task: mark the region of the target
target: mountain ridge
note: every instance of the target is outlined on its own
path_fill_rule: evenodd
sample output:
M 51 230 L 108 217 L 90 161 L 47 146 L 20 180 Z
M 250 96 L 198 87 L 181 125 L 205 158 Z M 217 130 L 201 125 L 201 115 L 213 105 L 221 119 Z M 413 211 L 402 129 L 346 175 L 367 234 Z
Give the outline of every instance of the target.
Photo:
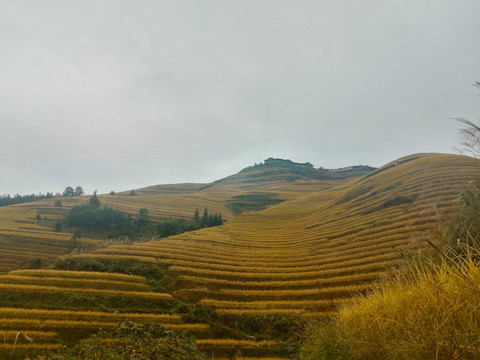
M 159 184 L 133 189 L 138 194 L 150 194 L 152 195 L 161 193 L 182 194 L 190 194 L 202 191 L 225 182 L 232 181 L 240 181 L 244 183 L 253 183 L 279 180 L 293 182 L 291 181 L 312 179 L 319 180 L 331 180 L 346 179 L 366 174 L 377 169 L 377 168 L 366 165 L 353 165 L 348 167 L 332 169 L 316 168 L 309 162 L 303 163 L 298 163 L 288 159 L 274 158 L 270 157 L 261 163 L 245 167 L 236 173 L 214 181 L 209 183 L 191 183 Z M 119 195 L 129 195 L 131 190 L 116 193 Z

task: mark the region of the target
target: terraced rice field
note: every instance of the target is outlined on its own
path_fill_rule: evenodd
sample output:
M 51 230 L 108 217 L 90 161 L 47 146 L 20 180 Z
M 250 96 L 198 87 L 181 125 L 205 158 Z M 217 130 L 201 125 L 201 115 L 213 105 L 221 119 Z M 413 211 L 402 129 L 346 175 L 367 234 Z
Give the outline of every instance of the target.
M 173 214 L 174 204 L 178 201 L 178 216 L 191 216 L 191 208 L 204 207 L 198 200 L 209 201 L 208 210 L 222 212 L 229 221 L 221 227 L 209 228 L 172 237 L 129 245 L 117 245 L 97 250 L 94 254 L 80 254 L 78 258 L 117 259 L 134 259 L 161 266 L 166 272 L 165 294 L 152 292 L 144 278 L 123 275 L 36 270 L 13 271 L 0 278 L 0 291 L 6 294 L 11 304 L 23 297 L 57 293 L 57 309 L 23 309 L 26 315 L 3 315 L 15 311 L 11 307 L 0 309 L 0 330 L 45 331 L 45 344 L 55 345 L 53 334 L 68 328 L 66 321 L 76 322 L 76 327 L 91 330 L 103 323 L 106 328 L 127 317 L 143 322 L 150 316 L 159 316 L 158 321 L 190 331 L 197 336 L 197 345 L 215 359 L 235 356 L 239 359 L 278 359 L 279 340 L 273 336 L 236 339 L 225 336 L 212 336 L 206 324 L 184 324 L 177 315 L 151 314 L 152 302 L 177 299 L 214 308 L 220 318 L 241 322 L 244 318 L 281 315 L 303 318 L 325 317 L 335 311 L 338 305 L 359 294 L 365 294 L 380 280 L 400 266 L 403 257 L 414 253 L 441 232 L 440 224 L 454 212 L 459 186 L 478 177 L 479 163 L 471 158 L 450 155 L 420 154 L 400 159 L 399 164 L 391 163 L 368 175 L 346 181 L 299 180 L 294 182 L 276 180 L 259 184 L 243 181 L 241 175 L 202 190 L 191 184 L 189 194 L 174 194 L 172 189 L 152 187 L 138 190 L 139 196 L 103 196 L 100 201 L 125 210 L 137 212 L 139 207 L 146 207 L 159 218 Z M 285 201 L 260 212 L 249 212 L 235 217 L 224 205 L 234 194 L 245 194 L 253 191 L 270 192 Z M 95 298 L 105 309 L 88 320 L 89 312 L 71 308 L 71 303 L 59 308 L 62 293 L 87 294 Z M 110 314 L 106 309 L 113 309 L 119 297 L 132 304 L 130 314 Z M 162 210 L 162 198 L 164 203 L 169 210 Z
M 157 241 L 127 246 L 114 246 L 96 251 L 99 257 L 133 256 L 165 265 L 173 278 L 183 279 L 186 286 L 178 289 L 172 288 L 172 294 L 186 300 L 195 299 L 216 308 L 218 312 L 231 314 L 254 313 L 330 312 L 341 299 L 367 292 L 376 281 L 397 267 L 403 253 L 419 248 L 438 231 L 437 224 L 453 211 L 459 186 L 475 177 L 479 167 L 472 159 L 447 155 L 419 155 L 401 159 L 399 167 L 390 164 L 371 175 L 340 186 L 341 190 L 335 188 L 280 204 L 258 213 L 248 213 L 231 220 L 221 228 L 204 230 Z
M 7 272 L 13 269 L 24 268 L 28 267 L 32 261 L 39 259 L 45 264 L 51 263 L 59 256 L 63 254 L 67 251 L 67 243 L 71 238 L 72 234 L 58 232 L 54 231 L 52 223 L 61 215 L 50 212 L 48 215 L 42 213 L 41 220 L 37 222 L 36 217 L 39 213 L 37 209 L 27 204 L 23 204 L 4 207 L 0 207 L 0 274 Z M 98 241 L 87 237 L 81 240 L 86 243 L 94 243 Z
M 116 195 L 98 195 L 102 204 L 131 214 L 135 216 L 141 208 L 146 208 L 150 217 L 155 221 L 163 221 L 171 217 L 191 218 L 196 208 L 201 211 L 206 207 L 210 213 L 221 213 L 224 220 L 230 220 L 235 216 L 225 204 L 235 196 L 256 193 L 269 193 L 283 200 L 295 199 L 306 194 L 330 188 L 346 181 L 344 180 L 331 180 L 327 181 L 311 180 L 300 180 L 293 182 L 286 182 L 282 177 L 262 176 L 262 170 L 248 172 L 248 174 L 261 182 L 253 182 L 245 179 L 244 175 L 230 176 L 227 180 L 209 184 L 186 184 L 158 185 L 135 190 L 136 196 L 129 196 L 129 191 L 117 193 Z M 31 203 L 21 204 L 0 208 L 0 274 L 20 268 L 28 268 L 32 262 L 38 259 L 46 266 L 68 251 L 67 241 L 73 236 L 71 232 L 55 232 L 54 227 L 56 221 L 62 221 L 67 211 L 73 207 L 88 202 L 89 196 L 65 197 L 47 199 Z M 83 234 L 82 243 L 92 244 L 99 243 L 98 239 L 90 239 L 87 234 Z M 57 201 L 61 201 L 61 206 L 56 206 Z M 38 213 L 40 221 L 35 220 Z
M 164 309 L 172 299 L 171 294 L 152 292 L 144 277 L 110 273 L 103 273 L 53 270 L 19 270 L 0 277 L 1 303 L 24 307 L 0 307 L 0 334 L 5 334 L 3 343 L 0 349 L 0 358 L 14 350 L 18 354 L 57 349 L 64 343 L 80 339 L 98 331 L 98 329 L 113 330 L 120 323 L 127 320 L 139 323 L 146 322 L 157 322 L 175 331 L 187 332 L 200 338 L 210 326 L 204 323 L 183 323 L 180 315 L 158 312 L 153 314 L 152 309 Z M 106 308 L 110 311 L 86 311 L 81 308 L 96 308 Z M 20 343 L 15 346 L 14 335 L 21 332 Z M 120 308 L 130 310 L 131 312 L 112 312 L 112 309 Z M 27 341 L 29 336 L 34 342 Z
M 3 340 L 0 347 L 0 357 L 10 355 L 15 347 L 16 354 L 25 354 L 57 349 L 63 346 L 62 342 L 70 342 L 96 332 L 100 329 L 109 331 L 117 327 L 119 323 L 128 320 L 138 323 L 149 322 L 158 322 L 170 329 L 181 332 L 187 332 L 201 338 L 202 334 L 208 329 L 209 324 L 192 324 L 182 323 L 179 315 L 164 314 L 110 313 L 95 311 L 78 311 L 48 310 L 13 308 L 0 308 L 0 319 L 1 327 L 0 336 Z M 20 336 L 20 342 L 15 346 L 15 336 L 20 332 L 28 337 Z M 34 339 L 32 343 L 28 338 Z

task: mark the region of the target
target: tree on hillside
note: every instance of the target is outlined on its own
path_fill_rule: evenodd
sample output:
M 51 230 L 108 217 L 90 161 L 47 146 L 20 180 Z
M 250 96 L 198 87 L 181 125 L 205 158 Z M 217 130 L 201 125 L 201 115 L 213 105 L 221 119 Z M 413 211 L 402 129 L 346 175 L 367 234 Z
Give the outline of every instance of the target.
M 200 225 L 200 219 L 199 212 L 198 208 L 197 208 L 194 213 L 193 220 L 195 224 Z
M 141 235 L 148 230 L 148 229 L 150 225 L 151 221 L 148 215 L 148 209 L 144 208 L 140 208 L 139 211 L 137 221 L 136 221 L 138 229 Z
M 73 233 L 71 238 L 67 243 L 67 247 L 68 251 L 72 251 L 79 247 L 80 243 L 81 233 L 79 229 L 76 229 Z
M 208 211 L 206 207 L 204 209 L 203 215 L 201 219 L 200 224 L 202 228 L 207 226 L 208 222 Z
M 97 196 L 97 190 L 95 190 L 92 196 L 89 201 L 89 204 L 96 208 L 99 208 L 100 206 L 100 202 Z
M 84 195 L 84 191 L 82 187 L 81 186 L 77 186 L 74 191 L 74 195 L 76 196 L 80 196 Z
M 71 226 L 89 229 L 91 232 L 98 231 L 111 230 L 120 234 L 124 234 L 130 236 L 131 219 L 129 215 L 118 210 L 107 207 L 97 207 L 91 204 L 83 204 L 74 207 L 68 211 L 65 217 L 66 223 Z
M 67 186 L 63 192 L 63 197 L 71 197 L 75 196 L 75 192 L 73 188 L 71 186 Z

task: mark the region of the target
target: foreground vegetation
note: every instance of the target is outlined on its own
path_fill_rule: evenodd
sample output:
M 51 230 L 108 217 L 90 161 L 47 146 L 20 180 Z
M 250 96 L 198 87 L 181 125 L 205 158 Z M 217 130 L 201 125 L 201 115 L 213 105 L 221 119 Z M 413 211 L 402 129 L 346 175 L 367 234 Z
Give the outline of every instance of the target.
M 38 356 L 37 359 L 41 359 L 74 360 L 94 359 L 103 360 L 145 359 L 152 360 L 207 360 L 206 356 L 198 350 L 194 338 L 183 333 L 178 333 L 158 323 L 150 322 L 139 324 L 130 321 L 126 321 L 117 326 L 113 331 L 101 330 L 96 334 L 82 341 L 74 347 L 46 346 L 42 349 L 57 350 L 55 355 Z M 29 333 L 20 333 L 23 337 L 32 341 L 34 336 L 37 340 L 51 335 L 51 333 L 27 332 Z M 11 358 L 15 358 L 16 352 L 20 357 L 25 347 L 19 344 L 13 349 Z M 18 342 L 18 333 L 15 341 Z
M 446 359 L 480 359 L 480 269 L 477 261 L 470 255 L 455 265 L 444 263 L 427 268 L 417 268 L 413 273 L 413 277 L 397 277 L 365 297 L 354 298 L 349 304 L 342 307 L 332 320 L 317 329 L 302 349 L 300 359 L 305 360 L 332 359 Z

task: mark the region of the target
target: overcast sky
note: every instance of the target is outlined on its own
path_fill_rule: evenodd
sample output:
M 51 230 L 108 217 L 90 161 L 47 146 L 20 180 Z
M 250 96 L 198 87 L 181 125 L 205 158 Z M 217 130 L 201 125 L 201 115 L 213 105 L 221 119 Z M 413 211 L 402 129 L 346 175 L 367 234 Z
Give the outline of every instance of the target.
M 290 0 L 246 0 L 96 1 L 0 0 L 0 193 L 60 192 L 67 186 L 82 186 L 87 193 L 127 190 L 155 184 L 214 181 L 269 157 L 280 157 L 330 168 L 359 164 L 380 166 L 397 158 L 417 152 L 452 153 L 459 142 L 453 117 L 464 117 L 477 121 L 480 116 L 479 90 L 470 85 L 480 79 L 480 0 L 474 0 Z

